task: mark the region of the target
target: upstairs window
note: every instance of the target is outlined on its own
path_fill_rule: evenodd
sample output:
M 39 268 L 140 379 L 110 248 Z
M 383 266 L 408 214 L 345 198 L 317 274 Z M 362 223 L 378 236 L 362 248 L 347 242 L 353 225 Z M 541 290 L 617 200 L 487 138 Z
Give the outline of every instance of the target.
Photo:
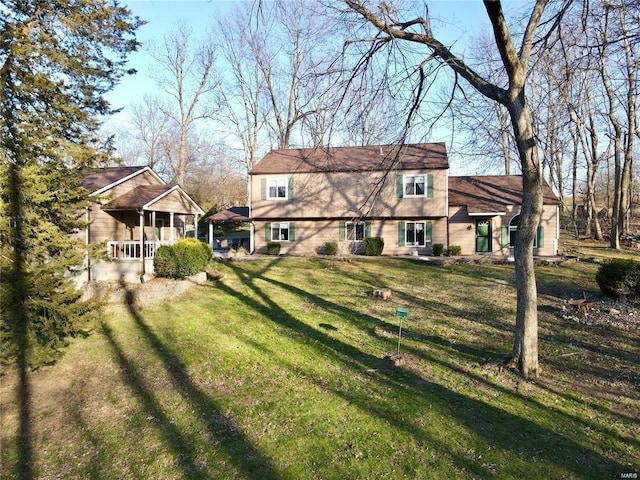
M 420 197 L 433 198 L 434 194 L 434 174 L 412 174 L 410 175 L 397 175 L 397 198 L 403 198 Z
M 286 179 L 271 179 L 267 181 L 267 199 L 287 199 L 287 191 L 288 183 Z
M 261 200 L 293 200 L 293 177 L 287 178 L 273 178 L 269 179 L 265 178 L 261 178 Z
M 424 196 L 426 191 L 425 186 L 425 175 L 415 175 L 413 176 L 405 176 L 405 187 L 404 192 L 405 196 Z

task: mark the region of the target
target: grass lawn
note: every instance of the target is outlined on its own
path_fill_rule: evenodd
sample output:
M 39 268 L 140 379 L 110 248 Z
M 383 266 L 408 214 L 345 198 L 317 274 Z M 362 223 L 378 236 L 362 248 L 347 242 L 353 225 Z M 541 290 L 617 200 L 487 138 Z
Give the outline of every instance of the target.
M 21 411 L 15 394 L 17 379 L 10 371 L 1 377 L 2 424 L 0 478 L 94 479 L 404 479 L 476 478 L 485 479 L 616 479 L 640 472 L 640 331 L 591 326 L 562 318 L 559 313 L 568 298 L 597 292 L 594 263 L 577 262 L 538 268 L 541 378 L 534 382 L 523 380 L 500 364 L 511 349 L 515 309 L 512 265 L 455 265 L 438 267 L 399 259 L 355 259 L 351 261 L 292 258 L 277 258 L 215 264 L 225 277 L 214 284 L 194 287 L 177 299 L 146 308 L 111 306 L 106 310 L 103 324 L 90 338 L 75 341 L 59 364 L 29 374 L 28 438 L 16 439 Z M 399 306 L 408 307 L 400 349 L 407 365 L 393 368 L 383 358 L 398 349 L 398 319 L 394 313 Z M 386 302 L 369 294 L 376 288 L 391 288 L 394 296 Z M 27 451 L 33 462 L 31 471 L 18 468 Z

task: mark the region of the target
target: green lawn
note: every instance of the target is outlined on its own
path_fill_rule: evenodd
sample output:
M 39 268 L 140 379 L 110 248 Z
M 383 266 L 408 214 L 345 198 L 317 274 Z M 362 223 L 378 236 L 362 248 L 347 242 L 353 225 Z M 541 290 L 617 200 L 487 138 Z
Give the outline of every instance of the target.
M 31 373 L 30 437 L 17 442 L 19 411 L 13 392 L 17 381 L 11 373 L 2 376 L 2 444 L 0 478 L 21 478 L 20 456 L 28 444 L 33 460 L 33 477 L 50 479 L 209 478 L 232 479 L 443 479 L 462 478 L 531 479 L 622 478 L 625 473 L 640 473 L 640 332 L 590 326 L 561 318 L 560 307 L 570 297 L 596 293 L 595 265 L 581 262 L 539 268 L 541 379 L 526 382 L 500 364 L 511 348 L 515 309 L 512 265 L 455 265 L 438 267 L 397 259 L 328 260 L 324 259 L 276 258 L 215 264 L 224 277 L 214 284 L 194 287 L 180 298 L 146 308 L 109 307 L 102 327 L 89 338 L 76 341 L 59 364 Z M 393 369 L 383 358 L 398 348 L 397 306 L 409 307 L 400 349 L 408 364 Z M 376 288 L 391 288 L 394 296 L 387 302 L 369 295 Z

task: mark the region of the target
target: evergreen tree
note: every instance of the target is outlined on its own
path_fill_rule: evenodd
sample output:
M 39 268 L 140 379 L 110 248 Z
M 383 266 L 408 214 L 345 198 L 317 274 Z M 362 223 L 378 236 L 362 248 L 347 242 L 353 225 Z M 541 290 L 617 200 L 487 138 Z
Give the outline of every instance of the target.
M 109 105 L 103 96 L 128 72 L 125 67 L 127 56 L 139 46 L 133 35 L 142 22 L 114 0 L 0 0 L 0 179 L 0 268 L 1 282 L 0 363 L 17 360 L 21 366 L 42 364 L 53 359 L 66 338 L 79 334 L 89 327 L 93 310 L 90 304 L 83 302 L 65 275 L 67 267 L 83 263 L 83 243 L 69 235 L 81 228 L 88 193 L 79 185 L 83 172 L 106 157 L 97 150 L 94 135 L 99 125 L 99 117 L 109 113 Z

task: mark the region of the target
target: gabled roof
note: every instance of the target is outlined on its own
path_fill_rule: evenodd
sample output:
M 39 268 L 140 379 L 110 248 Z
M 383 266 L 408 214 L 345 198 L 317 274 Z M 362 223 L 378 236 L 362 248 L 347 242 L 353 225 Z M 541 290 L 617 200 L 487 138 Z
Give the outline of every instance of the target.
M 425 143 L 406 145 L 383 145 L 371 146 L 273 150 L 269 153 L 250 171 L 250 175 L 264 174 L 335 172 L 378 171 L 392 168 L 397 170 L 449 169 L 449 166 L 445 143 Z M 394 165 L 398 148 L 399 152 L 398 162 Z
M 449 177 L 449 206 L 467 206 L 468 215 L 505 214 L 507 205 L 522 205 L 522 175 L 496 175 L 492 176 L 471 176 Z M 560 203 L 558 198 L 554 193 L 549 185 L 544 180 L 543 187 L 543 203 L 549 205 L 556 205 Z
M 175 213 L 198 214 L 203 215 L 204 213 L 196 203 L 176 184 L 165 184 L 163 185 L 141 185 L 114 199 L 102 207 L 104 211 L 123 210 L 152 210 L 153 204 L 173 193 L 182 197 L 191 207 L 191 211 L 179 212 Z
M 86 174 L 80 184 L 94 194 L 103 192 L 123 182 L 144 172 L 148 171 L 155 177 L 162 181 L 149 166 L 130 166 L 126 167 L 108 167 L 93 170 Z
M 211 222 L 248 222 L 252 220 L 249 217 L 249 207 L 231 207 L 231 208 L 218 212 L 204 219 Z

